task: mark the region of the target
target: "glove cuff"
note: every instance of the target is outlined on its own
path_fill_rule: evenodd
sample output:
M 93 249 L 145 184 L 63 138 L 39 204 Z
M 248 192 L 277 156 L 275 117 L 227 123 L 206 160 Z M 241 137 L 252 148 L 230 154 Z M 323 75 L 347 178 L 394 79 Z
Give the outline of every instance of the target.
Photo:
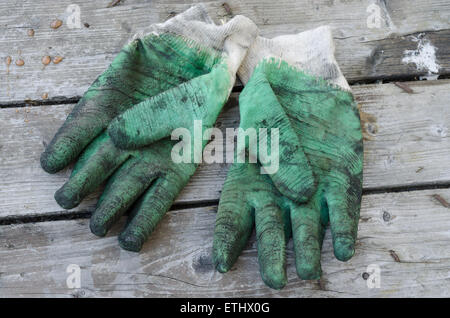
M 151 33 L 162 34 L 160 33 L 170 32 L 181 35 L 189 34 L 190 26 L 188 25 L 194 21 L 201 22 L 206 24 L 210 24 L 214 25 L 213 21 L 209 15 L 206 6 L 203 4 L 198 4 L 191 7 L 185 11 L 176 15 L 173 17 L 162 23 L 156 23 L 141 29 L 132 36 L 130 42 L 142 38 Z
M 292 66 L 310 75 L 323 78 L 332 84 L 350 92 L 350 88 L 338 65 L 334 56 L 335 47 L 333 41 L 331 28 L 328 26 L 321 26 L 321 27 L 296 34 L 279 36 L 272 39 L 257 37 L 247 54 L 238 71 L 238 76 L 245 85 L 250 78 L 254 69 L 260 61 L 270 58 L 275 58 L 285 61 Z
M 234 77 L 238 69 L 248 50 L 252 45 L 258 34 L 258 29 L 254 22 L 243 16 L 238 15 L 223 25 L 216 25 L 210 17 L 204 4 L 198 4 L 168 20 L 163 23 L 154 24 L 134 35 L 133 40 L 141 38 L 151 33 L 155 34 L 172 33 L 182 36 L 201 45 L 215 49 L 223 53 L 228 56 L 229 71 Z

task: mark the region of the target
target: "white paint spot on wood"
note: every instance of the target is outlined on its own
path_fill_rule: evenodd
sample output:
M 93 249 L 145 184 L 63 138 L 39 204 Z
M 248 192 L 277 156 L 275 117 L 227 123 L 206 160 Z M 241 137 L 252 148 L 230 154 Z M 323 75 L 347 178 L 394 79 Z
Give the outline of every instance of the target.
M 419 34 L 419 37 L 413 37 L 413 41 L 418 43 L 417 50 L 404 50 L 404 56 L 402 62 L 406 64 L 412 63 L 416 64 L 416 67 L 418 71 L 424 70 L 428 71 L 429 74 L 438 73 L 440 67 L 436 61 L 436 49 L 429 41 L 422 38 L 423 34 Z
M 439 76 L 439 74 L 426 74 L 428 75 L 419 76 L 419 80 L 437 80 Z

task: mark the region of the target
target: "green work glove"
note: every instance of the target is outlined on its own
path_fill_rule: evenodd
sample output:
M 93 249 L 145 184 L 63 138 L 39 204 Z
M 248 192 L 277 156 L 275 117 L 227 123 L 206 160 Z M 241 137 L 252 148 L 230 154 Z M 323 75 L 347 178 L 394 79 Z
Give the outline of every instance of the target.
M 169 139 L 172 129 L 186 125 L 190 128 L 192 119 L 202 120 L 203 128 L 212 126 L 235 82 L 235 74 L 248 48 L 257 36 L 257 27 L 245 17 L 238 16 L 221 26 L 215 26 L 201 4 L 161 24 L 152 25 L 144 35 L 138 36 L 119 53 L 110 66 L 89 88 L 41 156 L 41 164 L 44 170 L 53 173 L 67 166 L 70 162 L 79 157 L 69 180 L 55 194 L 55 198 L 62 207 L 69 209 L 78 205 L 85 196 L 92 192 L 104 181 L 108 181 L 91 219 L 90 226 L 94 234 L 103 236 L 117 219 L 131 208 L 129 221 L 118 239 L 124 249 L 138 251 L 194 172 L 197 166 L 193 159 L 186 163 L 177 164 L 170 158 L 175 142 Z M 147 147 L 125 150 L 119 148 L 113 143 L 106 130 L 110 122 L 117 116 L 132 107 L 143 108 L 152 113 L 153 118 L 146 118 L 153 129 L 149 137 L 154 143 Z M 190 157 L 196 157 L 199 150 L 195 148 Z
M 262 77 L 266 80 L 289 120 L 312 167 L 318 186 L 311 199 L 305 204 L 299 204 L 282 195 L 268 176 L 260 174 L 259 165 L 248 163 L 240 164 L 234 163 L 230 169 L 221 196 L 216 221 L 213 248 L 213 258 L 216 268 L 223 273 L 230 269 L 245 246 L 255 226 L 261 276 L 266 284 L 273 288 L 280 289 L 287 283 L 285 252 L 287 240 L 292 236 L 294 244 L 296 267 L 299 277 L 303 279 L 318 279 L 321 275 L 320 257 L 325 228 L 330 222 L 335 256 L 342 261 L 350 259 L 354 253 L 362 189 L 363 145 L 358 109 L 349 87 L 334 58 L 334 49 L 331 31 L 327 26 L 294 35 L 280 36 L 273 39 L 258 38 L 250 49 L 238 72 L 239 77 L 246 84 L 240 99 L 240 104 L 250 96 L 267 95 L 266 87 L 258 85 Z M 241 110 L 241 121 L 245 120 L 244 114 Z

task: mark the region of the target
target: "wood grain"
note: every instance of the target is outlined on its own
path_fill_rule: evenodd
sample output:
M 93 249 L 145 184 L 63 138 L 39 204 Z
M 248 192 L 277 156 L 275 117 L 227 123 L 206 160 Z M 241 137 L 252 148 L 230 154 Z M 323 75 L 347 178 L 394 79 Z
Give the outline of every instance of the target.
M 140 29 L 152 23 L 164 21 L 169 17 L 184 10 L 196 1 L 188 0 L 154 1 L 128 0 L 108 9 L 109 0 L 94 1 L 86 0 L 77 1 L 81 14 L 81 28 L 68 28 L 66 8 L 74 2 L 70 0 L 53 1 L 45 0 L 22 1 L 4 0 L 0 4 L 0 105 L 19 103 L 29 100 L 42 100 L 44 96 L 53 102 L 81 96 L 97 76 L 104 71 L 123 45 Z M 232 0 L 227 2 L 232 14 L 243 14 L 254 20 L 260 28 L 261 35 L 271 37 L 282 34 L 299 32 L 328 23 L 334 30 L 337 60 L 349 82 L 387 78 L 410 77 L 428 74 L 426 69 L 419 70 L 416 65 L 402 62 L 406 50 L 414 50 L 418 48 L 417 36 L 431 44 L 436 50 L 436 61 L 440 67 L 439 74 L 448 76 L 450 69 L 450 45 L 448 40 L 450 29 L 450 3 L 445 0 L 399 0 L 388 2 L 376 0 L 370 1 L 362 0 L 338 1 L 331 0 L 303 1 L 283 0 L 274 2 L 270 0 L 254 0 L 242 1 Z M 223 1 L 214 1 L 206 3 L 211 15 L 217 22 L 229 16 L 223 6 Z M 381 19 L 380 27 L 369 28 L 367 22 L 370 13 L 369 6 L 374 4 L 378 6 Z M 57 65 L 51 63 L 45 67 L 40 60 L 46 56 L 61 56 L 65 59 Z M 58 17 L 64 24 L 56 30 L 49 26 Z M 5 62 L 7 56 L 12 56 L 12 64 L 8 67 Z M 25 65 L 18 67 L 14 62 L 23 58 Z M 26 35 L 29 29 L 35 30 L 34 36 Z
M 345 263 L 336 260 L 333 255 L 329 230 L 326 235 L 322 256 L 323 278 L 319 281 L 301 281 L 296 275 L 291 241 L 288 247 L 287 259 L 288 285 L 281 291 L 271 290 L 260 280 L 254 236 L 229 274 L 220 274 L 214 270 L 211 260 L 211 249 L 216 207 L 171 211 L 165 217 L 139 255 L 119 249 L 116 236 L 123 225 L 123 220 L 106 238 L 97 238 L 90 233 L 87 219 L 4 226 L 0 226 L 0 297 L 91 297 L 95 296 L 106 297 L 349 297 L 450 297 L 450 252 L 448 248 L 450 220 L 450 210 L 432 197 L 437 194 L 450 201 L 450 189 L 370 195 L 365 195 L 363 199 L 356 253 L 352 259 Z M 71 263 L 81 267 L 81 289 L 68 289 L 66 283 L 67 276 L 66 269 Z M 380 268 L 380 288 L 368 288 L 366 278 L 369 264 Z
M 406 82 L 415 94 L 409 94 L 393 84 L 353 86 L 355 95 L 362 108 L 362 124 L 365 136 L 364 173 L 364 189 L 368 190 L 407 186 L 438 184 L 448 184 L 450 180 L 450 150 L 448 101 L 450 97 L 450 80 Z M 0 143 L 0 217 L 47 215 L 65 213 L 54 201 L 53 194 L 70 176 L 70 168 L 54 175 L 46 174 L 40 167 L 39 158 L 45 144 L 49 142 L 74 105 L 56 105 L 50 106 L 11 108 L 0 109 L 0 125 L 2 132 Z M 221 189 L 228 169 L 228 164 L 206 164 L 201 166 L 175 202 L 180 203 L 216 202 L 219 198 Z M 224 130 L 228 127 L 235 127 L 239 126 L 238 95 L 234 93 L 217 122 L 217 126 Z M 82 204 L 71 211 L 93 211 L 100 191 L 84 200 Z
M 177 200 L 176 204 L 209 204 L 213 206 L 181 210 L 179 205 L 168 213 L 139 254 L 127 252 L 118 248 L 117 235 L 124 223 L 124 219 L 103 239 L 90 234 L 87 218 L 0 226 L 0 297 L 109 297 L 450 297 L 450 252 L 448 248 L 450 220 L 450 189 L 407 191 L 408 187 L 429 187 L 450 184 L 450 151 L 448 102 L 450 98 L 450 80 L 405 82 L 398 86 L 391 84 L 353 85 L 353 91 L 361 107 L 361 118 L 365 138 L 364 189 L 382 191 L 403 190 L 398 193 L 371 194 L 363 196 L 356 255 L 345 264 L 334 259 L 329 230 L 324 243 L 322 261 L 324 274 L 321 281 L 301 281 L 296 275 L 291 241 L 287 255 L 289 283 L 282 291 L 271 290 L 264 285 L 259 276 L 255 238 L 253 237 L 230 273 L 223 275 L 214 270 L 211 259 L 211 248 L 216 206 L 228 168 L 226 164 L 202 165 Z M 39 164 L 39 156 L 74 105 L 66 102 L 79 98 L 98 75 L 105 70 L 116 54 L 135 32 L 152 23 L 163 21 L 187 8 L 198 0 L 127 0 L 109 8 L 110 0 L 77 0 L 81 14 L 81 28 L 68 28 L 66 8 L 74 1 L 24 0 L 3 0 L 0 5 L 0 106 L 10 106 L 0 110 L 0 221 L 6 223 L 30 217 L 60 217 L 93 210 L 101 188 L 75 209 L 66 212 L 56 204 L 52 194 L 69 178 L 70 168 L 52 176 L 43 172 Z M 434 47 L 440 75 L 448 76 L 450 71 L 450 3 L 446 0 L 313 0 L 227 0 L 228 9 L 221 0 L 206 3 L 209 13 L 218 24 L 236 14 L 246 15 L 257 23 L 261 34 L 268 37 L 299 32 L 325 24 L 332 25 L 338 62 L 349 82 L 412 78 L 431 74 L 412 63 L 403 62 L 406 50 L 416 50 L 422 42 Z M 233 94 L 217 123 L 218 128 L 237 127 L 239 123 L 238 94 Z M 66 267 L 74 263 L 81 267 L 81 289 L 68 289 Z M 369 265 L 379 266 L 381 273 L 381 288 L 368 288 L 366 278 Z M 382 19 L 380 27 L 369 28 L 366 22 L 374 5 L 379 6 Z M 42 65 L 42 56 L 64 57 L 59 64 Z M 32 107 L 13 107 L 44 100 L 48 104 L 65 103 L 59 105 Z M 57 18 L 64 24 L 56 30 L 49 26 Z M 24 60 L 24 66 L 16 65 L 17 60 Z M 8 55 L 12 63 L 6 65 Z

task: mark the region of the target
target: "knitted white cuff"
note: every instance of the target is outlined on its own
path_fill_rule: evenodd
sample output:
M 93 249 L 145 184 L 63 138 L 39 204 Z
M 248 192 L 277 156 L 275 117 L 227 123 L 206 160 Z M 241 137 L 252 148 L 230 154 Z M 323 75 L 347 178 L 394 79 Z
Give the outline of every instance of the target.
M 198 4 L 168 20 L 163 23 L 154 24 L 145 30 L 142 30 L 133 37 L 133 39 L 140 38 L 150 33 L 158 34 L 169 33 L 180 35 L 201 45 L 212 48 L 222 52 L 227 55 L 228 62 L 230 71 L 234 76 L 248 50 L 258 35 L 258 30 L 256 25 L 249 19 L 243 16 L 238 15 L 223 25 L 216 25 L 208 15 L 206 7 L 202 4 Z
M 267 58 L 274 58 L 283 60 L 289 64 L 312 76 L 323 78 L 332 84 L 340 87 L 345 90 L 351 90 L 337 63 L 334 54 L 335 49 L 333 41 L 331 28 L 328 26 L 321 26 L 321 27 L 296 34 L 279 36 L 272 39 L 257 37 L 247 54 L 238 71 L 238 76 L 245 85 L 248 82 L 254 69 L 259 62 Z

